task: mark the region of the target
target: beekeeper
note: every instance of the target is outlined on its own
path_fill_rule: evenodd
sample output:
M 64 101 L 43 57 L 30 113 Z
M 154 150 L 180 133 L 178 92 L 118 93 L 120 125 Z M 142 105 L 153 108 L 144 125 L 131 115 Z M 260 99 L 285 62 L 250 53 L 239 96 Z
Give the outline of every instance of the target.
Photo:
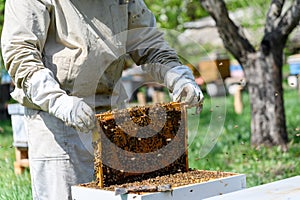
M 102 111 L 108 109 L 114 104 L 119 104 L 122 91 L 117 84 L 123 69 L 125 55 L 129 54 L 136 64 L 143 65 L 143 69 L 151 74 L 158 82 L 163 83 L 173 94 L 174 101 L 184 101 L 189 104 L 199 104 L 203 98 L 202 92 L 195 82 L 191 70 L 180 63 L 176 54 L 163 39 L 163 34 L 155 28 L 156 23 L 153 15 L 142 0 L 52 0 L 6 0 L 4 25 L 1 40 L 3 58 L 7 69 L 16 87 L 11 96 L 25 106 L 26 127 L 28 134 L 30 169 L 32 181 L 32 193 L 34 199 L 52 199 L 56 200 L 71 199 L 70 186 L 93 181 L 93 158 L 82 138 L 86 139 L 91 145 L 91 134 L 82 133 L 90 133 L 95 126 L 95 112 Z

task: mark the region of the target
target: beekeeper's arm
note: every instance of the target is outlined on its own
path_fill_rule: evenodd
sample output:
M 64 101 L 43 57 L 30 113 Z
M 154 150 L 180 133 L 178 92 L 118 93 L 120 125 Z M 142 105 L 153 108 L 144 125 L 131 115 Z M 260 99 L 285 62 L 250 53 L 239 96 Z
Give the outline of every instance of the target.
M 5 18 L 1 40 L 2 52 L 5 65 L 16 86 L 17 95 L 15 97 L 19 102 L 25 106 L 33 108 L 37 108 L 50 113 L 63 121 L 67 124 L 74 127 L 82 132 L 86 132 L 94 127 L 94 114 L 92 109 L 81 99 L 73 96 L 69 96 L 61 89 L 59 84 L 54 77 L 53 73 L 48 69 L 44 67 L 42 60 L 42 53 L 47 36 L 50 18 L 46 1 L 27 0 L 23 1 L 15 0 L 7 0 L 5 7 Z
M 174 50 L 170 48 L 164 39 L 164 35 L 155 28 L 156 24 L 155 17 L 146 6 L 143 0 L 138 0 L 129 2 L 129 22 L 128 43 L 127 43 L 132 59 L 139 65 L 143 65 L 143 70 L 151 74 L 154 79 L 159 82 L 165 84 L 168 89 L 173 93 L 173 101 L 183 101 L 189 104 L 199 104 L 203 101 L 203 96 L 202 92 L 195 81 L 191 70 L 180 62 Z

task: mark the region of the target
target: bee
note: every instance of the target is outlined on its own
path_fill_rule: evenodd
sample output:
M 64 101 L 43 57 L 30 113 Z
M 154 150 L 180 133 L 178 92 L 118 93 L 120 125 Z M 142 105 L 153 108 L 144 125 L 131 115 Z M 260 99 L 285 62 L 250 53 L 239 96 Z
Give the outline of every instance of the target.
M 184 141 L 187 134 L 186 129 L 181 128 L 186 122 L 180 104 L 172 103 L 162 103 L 149 106 L 137 106 L 125 109 L 109 111 L 96 116 L 99 123 L 104 133 L 103 137 L 105 137 L 111 141 L 111 144 L 104 143 L 102 139 L 96 142 L 102 142 L 101 148 L 95 148 L 95 173 L 102 175 L 97 176 L 97 182 L 102 182 L 106 186 L 115 184 L 119 184 L 161 175 L 166 174 L 173 174 L 179 171 L 183 172 L 188 168 L 186 148 Z M 133 175 L 124 171 L 116 170 L 102 163 L 102 159 L 109 163 L 118 163 L 118 169 L 123 169 L 128 168 L 139 171 L 143 165 L 139 162 L 154 164 L 152 163 L 156 163 L 165 167 L 156 171 L 145 174 L 137 173 Z M 176 144 L 171 151 L 174 152 L 184 152 L 176 159 L 165 158 L 165 153 L 156 153 L 154 158 L 146 158 L 132 157 L 132 153 L 146 153 L 155 152 L 172 143 Z M 111 151 L 113 145 L 124 150 L 121 155 Z M 171 164 L 167 163 L 166 160 L 172 160 Z

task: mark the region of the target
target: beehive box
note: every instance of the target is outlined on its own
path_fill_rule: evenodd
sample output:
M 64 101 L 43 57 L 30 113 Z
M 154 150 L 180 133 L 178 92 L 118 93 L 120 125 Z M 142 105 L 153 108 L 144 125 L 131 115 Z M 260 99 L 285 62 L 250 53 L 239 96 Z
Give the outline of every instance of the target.
M 230 60 L 227 58 L 218 58 L 214 60 L 208 59 L 208 58 L 200 61 L 199 64 L 198 69 L 199 67 L 199 73 L 206 83 L 214 82 L 219 80 L 223 80 L 228 77 L 230 76 Z
M 221 195 L 244 189 L 246 188 L 246 176 L 243 174 L 238 174 L 226 172 L 199 170 L 191 170 L 191 171 L 183 173 L 182 172 L 148 179 L 141 181 L 118 185 L 113 185 L 108 187 L 100 188 L 94 183 L 83 184 L 75 186 L 72 186 L 72 198 L 78 200 L 83 200 L 87 199 L 94 200 L 102 199 L 111 200 L 179 200 L 187 199 L 198 200 Z M 170 184 L 172 187 L 172 191 L 162 192 L 130 192 L 126 194 L 116 195 L 115 188 L 128 188 L 136 186 L 162 185 L 163 184 Z
M 110 185 L 119 184 L 143 180 L 148 178 L 188 171 L 187 135 L 186 112 L 185 107 L 179 103 L 167 103 L 163 104 L 157 104 L 149 106 L 138 106 L 121 110 L 111 111 L 96 115 L 99 123 L 98 132 L 94 137 L 95 161 L 95 166 L 96 184 L 100 187 L 106 187 Z
M 11 116 L 11 121 L 13 133 L 13 141 L 14 141 L 13 145 L 16 147 L 23 147 L 27 148 L 28 146 L 28 140 L 27 135 L 25 129 L 25 122 L 24 113 L 25 107 L 20 104 L 8 104 L 8 112 Z

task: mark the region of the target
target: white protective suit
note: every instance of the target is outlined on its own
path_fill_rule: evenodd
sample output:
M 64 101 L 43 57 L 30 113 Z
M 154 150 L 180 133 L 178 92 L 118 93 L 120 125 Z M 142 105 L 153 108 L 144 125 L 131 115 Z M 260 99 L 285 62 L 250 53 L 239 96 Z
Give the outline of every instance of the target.
M 58 200 L 71 199 L 70 186 L 80 183 L 90 182 L 93 178 L 93 157 L 91 143 L 91 134 L 80 134 L 73 128 L 65 125 L 77 115 L 71 116 L 67 114 L 62 116 L 57 112 L 62 112 L 64 106 L 66 110 L 84 105 L 86 112 L 91 112 L 86 104 L 98 111 L 102 111 L 111 107 L 112 103 L 117 104 L 122 96 L 122 91 L 117 84 L 123 70 L 125 54 L 129 54 L 133 60 L 151 74 L 158 82 L 167 84 L 170 90 L 176 88 L 175 83 L 189 73 L 188 83 L 194 87 L 196 101 L 202 100 L 203 96 L 201 92 L 195 85 L 187 68 L 181 65 L 175 52 L 166 43 L 163 38 L 163 34 L 155 29 L 155 19 L 142 0 L 16 0 L 6 0 L 5 11 L 5 20 L 1 40 L 3 58 L 7 69 L 17 87 L 11 95 L 27 108 L 25 112 L 29 148 L 30 166 L 32 182 L 33 199 L 53 199 Z M 165 81 L 166 72 L 179 66 L 180 70 L 170 74 Z M 71 107 L 66 102 L 70 97 L 76 97 L 75 103 L 70 102 Z M 186 85 L 186 81 L 182 81 L 181 85 Z M 59 100 L 54 100 L 62 96 Z M 116 101 L 111 100 L 116 97 Z

